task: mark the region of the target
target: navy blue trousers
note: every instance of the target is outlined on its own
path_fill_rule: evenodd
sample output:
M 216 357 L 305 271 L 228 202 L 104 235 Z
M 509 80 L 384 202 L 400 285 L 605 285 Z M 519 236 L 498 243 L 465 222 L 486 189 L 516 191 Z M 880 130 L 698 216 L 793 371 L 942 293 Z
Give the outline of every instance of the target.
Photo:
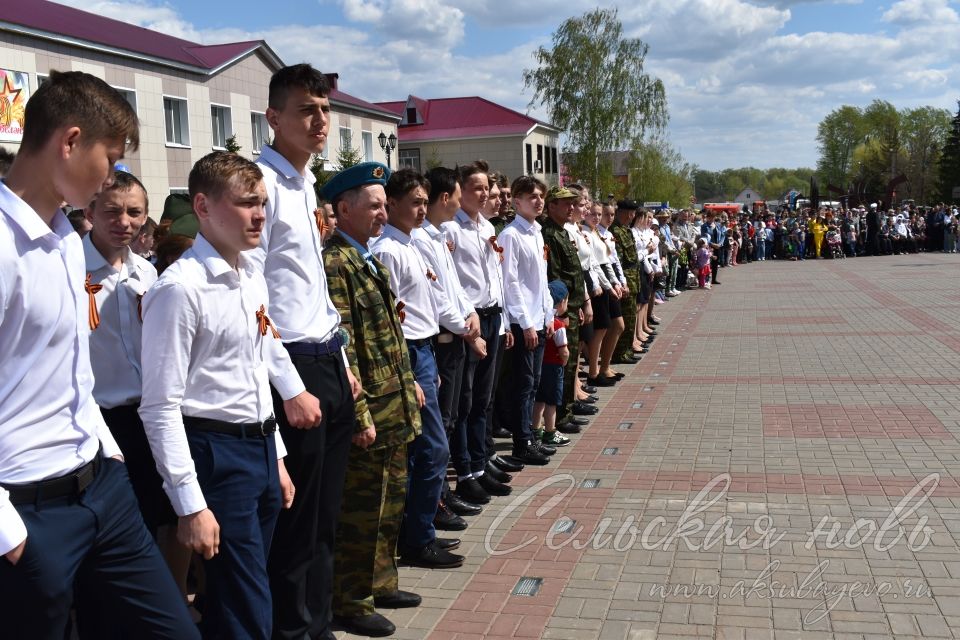
M 433 520 L 437 510 L 449 457 L 448 445 L 438 402 L 438 375 L 436 361 L 431 345 L 412 346 L 408 341 L 408 349 L 414 376 L 425 396 L 426 402 L 420 412 L 423 431 L 408 446 L 408 482 L 404 526 L 404 545 L 411 549 L 420 549 L 433 542 L 436 537 Z
M 219 553 L 205 563 L 207 586 L 207 599 L 202 622 L 203 638 L 220 639 L 245 638 L 269 640 L 272 632 L 272 604 L 267 568 L 267 560 L 274 529 L 282 504 L 280 492 L 275 440 L 273 436 L 247 438 L 187 429 L 187 437 L 201 487 L 208 506 L 220 525 Z
M 511 324 L 510 328 L 514 338 L 514 345 L 510 352 L 510 383 L 508 388 L 510 423 L 513 429 L 513 440 L 515 447 L 519 448 L 533 440 L 532 425 L 533 407 L 536 393 L 539 383 L 545 347 L 545 332 L 538 331 L 538 344 L 532 351 L 525 347 L 523 331 L 518 324 Z
M 486 436 L 491 433 L 491 416 L 492 400 L 499 371 L 499 362 L 496 356 L 499 342 L 502 316 L 497 314 L 480 318 L 481 337 L 487 342 L 488 357 L 482 358 L 468 348 L 460 392 L 460 403 L 456 427 L 466 445 L 465 450 L 454 451 L 454 461 L 458 474 L 463 475 L 484 471 L 489 455 Z
M 0 635 L 7 639 L 63 640 L 73 602 L 74 587 L 95 592 L 114 620 L 114 627 L 128 632 L 137 638 L 198 639 L 200 634 L 190 617 L 178 588 L 144 523 L 123 462 L 104 460 L 98 475 L 79 499 L 59 498 L 15 506 L 29 533 L 23 555 L 15 566 L 0 557 Z

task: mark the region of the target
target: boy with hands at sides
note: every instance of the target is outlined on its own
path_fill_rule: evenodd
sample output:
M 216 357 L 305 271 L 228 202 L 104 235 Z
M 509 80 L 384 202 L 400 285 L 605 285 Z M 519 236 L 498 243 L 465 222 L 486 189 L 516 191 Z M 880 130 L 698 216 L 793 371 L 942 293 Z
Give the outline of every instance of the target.
M 286 413 L 310 413 L 316 423 L 320 420 L 318 400 L 306 391 L 268 315 L 265 278 L 245 252 L 258 246 L 265 216 L 266 192 L 259 167 L 234 153 L 214 152 L 199 160 L 191 171 L 187 185 L 201 229 L 192 248 L 165 271 L 143 300 L 144 331 L 150 338 L 143 346 L 143 361 L 152 365 L 144 370 L 144 390 L 140 412 L 165 489 L 179 518 L 178 538 L 205 558 L 208 602 L 202 623 L 204 638 L 270 638 L 272 633 L 272 604 L 266 565 L 274 529 L 281 507 L 290 508 L 295 492 L 282 460 L 287 453 L 276 429 L 270 383 L 280 392 Z

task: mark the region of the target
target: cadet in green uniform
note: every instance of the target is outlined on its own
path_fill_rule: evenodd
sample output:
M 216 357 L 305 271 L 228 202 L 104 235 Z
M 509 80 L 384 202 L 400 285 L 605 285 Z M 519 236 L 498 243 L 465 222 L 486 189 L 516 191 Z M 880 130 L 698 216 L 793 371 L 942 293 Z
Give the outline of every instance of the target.
M 639 270 L 639 261 L 635 242 L 630 227 L 639 207 L 633 200 L 622 200 L 617 203 L 616 218 L 609 230 L 614 236 L 617 252 L 630 293 L 621 305 L 624 324 L 624 329 L 615 347 L 613 361 L 617 364 L 634 364 L 638 361 L 633 355 L 634 334 L 637 318 L 636 294 L 640 291 Z
M 415 384 L 401 327 L 402 311 L 390 290 L 388 270 L 366 249 L 369 238 L 379 236 L 386 221 L 384 186 L 390 171 L 380 163 L 368 162 L 349 168 L 331 179 L 323 188 L 323 197 L 332 203 L 338 215 L 338 227 L 324 247 L 324 263 L 331 298 L 350 337 L 346 351 L 353 373 L 363 385 L 363 394 L 356 402 L 357 429 L 350 449 L 345 486 L 336 539 L 333 606 L 337 622 L 355 635 L 384 636 L 395 632 L 395 625 L 375 611 L 375 607 L 408 607 L 420 604 L 419 595 L 398 590 L 396 551 L 405 498 L 407 473 L 407 445 L 420 431 L 420 417 Z
M 576 379 L 579 361 L 579 332 L 584 305 L 588 302 L 586 297 L 583 270 L 574 242 L 563 225 L 570 220 L 574 205 L 580 196 L 568 188 L 554 186 L 549 190 L 546 198 L 547 214 L 542 224 L 542 231 L 547 261 L 548 281 L 562 280 L 569 290 L 567 318 L 567 337 L 570 353 L 564 372 L 564 386 L 563 407 L 558 407 L 557 424 L 564 422 L 566 417 L 571 415 L 572 406 L 575 401 Z

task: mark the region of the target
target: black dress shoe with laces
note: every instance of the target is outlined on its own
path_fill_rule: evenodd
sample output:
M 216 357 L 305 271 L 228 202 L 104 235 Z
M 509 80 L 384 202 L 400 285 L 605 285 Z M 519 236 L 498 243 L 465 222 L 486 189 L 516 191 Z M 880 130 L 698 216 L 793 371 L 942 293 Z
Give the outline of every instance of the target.
M 482 512 L 482 506 L 464 500 L 456 494 L 451 492 L 447 497 L 445 501 L 447 506 L 457 515 L 462 516 L 475 516 Z
M 467 528 L 467 524 L 465 520 L 453 512 L 447 504 L 441 500 L 434 518 L 434 526 L 436 529 L 450 531 L 460 531 Z
M 556 453 L 556 448 L 542 443 L 543 442 L 534 442 L 534 446 L 544 455 L 549 457 Z
M 574 415 L 585 416 L 591 416 L 596 414 L 600 411 L 598 408 L 581 402 L 574 402 L 571 411 Z
M 498 455 L 491 459 L 492 464 L 502 471 L 509 473 L 516 473 L 523 470 L 523 465 L 519 463 L 508 460 Z
M 490 500 L 490 496 L 479 484 L 475 478 L 468 478 L 463 480 L 458 480 L 455 492 L 462 499 L 475 504 L 487 504 Z
M 512 453 L 512 457 L 526 464 L 537 465 L 541 466 L 549 463 L 549 458 L 544 454 L 540 450 L 535 444 L 529 442 L 524 445 L 520 446 L 515 445 Z
M 501 426 L 498 426 L 492 429 L 492 437 L 500 439 L 507 439 L 512 438 L 512 433 L 508 430 Z
M 585 417 L 572 415 L 568 418 L 567 422 L 569 422 L 579 426 L 585 426 L 589 424 L 589 419 Z
M 395 625 L 379 613 L 374 613 L 369 615 L 353 617 L 334 616 L 334 622 L 342 627 L 351 634 L 372 637 L 384 637 L 392 635 L 396 630 Z
M 417 594 L 406 591 L 399 590 L 388 593 L 374 596 L 374 603 L 376 608 L 410 608 L 419 606 L 422 601 L 421 597 Z
M 461 544 L 461 540 L 458 538 L 450 538 L 436 537 L 434 543 L 441 549 L 445 551 L 451 551 L 458 548 Z
M 435 541 L 420 549 L 416 550 L 406 550 L 401 555 L 401 561 L 405 564 L 418 567 L 435 569 L 454 568 L 462 566 L 464 559 L 463 555 L 454 554 L 439 547 Z
M 561 424 L 557 425 L 557 430 L 562 433 L 568 435 L 581 433 L 582 430 L 580 425 L 573 423 L 568 421 Z
M 498 482 L 505 484 L 509 484 L 513 479 L 511 475 L 501 470 L 490 461 L 488 461 L 485 466 L 485 476 L 489 476 Z
M 484 474 L 474 479 L 485 492 L 490 495 L 503 496 L 510 495 L 512 488 L 508 485 L 498 481 L 488 474 L 484 473 Z

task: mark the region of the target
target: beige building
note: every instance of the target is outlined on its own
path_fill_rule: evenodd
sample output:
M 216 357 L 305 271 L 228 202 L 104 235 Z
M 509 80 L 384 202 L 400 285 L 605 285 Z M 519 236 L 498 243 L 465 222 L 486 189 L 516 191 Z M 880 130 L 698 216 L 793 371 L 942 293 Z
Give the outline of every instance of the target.
M 479 97 L 468 97 L 425 100 L 410 95 L 406 101 L 377 104 L 400 117 L 397 166 L 409 166 L 423 172 L 434 166 L 452 167 L 479 159 L 487 161 L 492 169 L 506 174 L 511 180 L 521 175 L 534 175 L 548 184 L 559 183 L 559 137 L 562 131 L 553 126 Z
M 261 146 L 269 142 L 272 133 L 265 119 L 269 79 L 284 64 L 264 40 L 204 46 L 45 0 L 3 0 L 0 4 L 0 145 L 16 152 L 19 146 L 22 108 L 31 93 L 44 82 L 51 69 L 84 71 L 98 76 L 123 93 L 136 110 L 141 123 L 140 148 L 122 161 L 147 187 L 153 206 L 152 214 L 157 217 L 165 197 L 173 191 L 186 191 L 188 173 L 194 162 L 212 150 L 223 149 L 232 136 L 243 154 L 256 159 Z M 331 132 L 325 156 L 333 162 L 343 140 L 374 161 L 387 159 L 375 139 L 379 132 L 396 133 L 398 116 L 334 88 L 331 94 Z M 327 75 L 336 86 L 337 74 Z

